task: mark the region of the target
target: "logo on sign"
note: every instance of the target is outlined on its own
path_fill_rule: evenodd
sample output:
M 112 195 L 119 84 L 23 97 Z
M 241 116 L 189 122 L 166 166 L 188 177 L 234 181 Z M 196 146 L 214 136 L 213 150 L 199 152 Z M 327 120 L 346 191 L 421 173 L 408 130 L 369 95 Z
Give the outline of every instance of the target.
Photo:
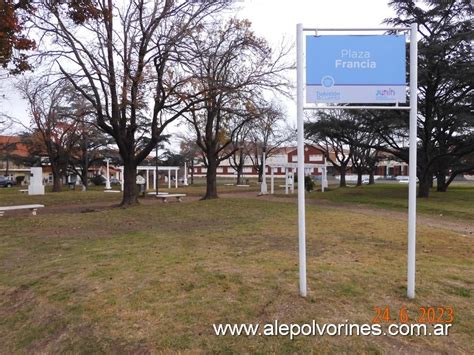
M 331 76 L 324 76 L 321 81 L 322 86 L 328 88 L 334 86 L 334 78 Z
M 389 88 L 391 89 L 378 89 L 376 92 L 376 99 L 379 100 L 393 100 L 394 97 L 396 97 L 396 93 L 393 89 Z

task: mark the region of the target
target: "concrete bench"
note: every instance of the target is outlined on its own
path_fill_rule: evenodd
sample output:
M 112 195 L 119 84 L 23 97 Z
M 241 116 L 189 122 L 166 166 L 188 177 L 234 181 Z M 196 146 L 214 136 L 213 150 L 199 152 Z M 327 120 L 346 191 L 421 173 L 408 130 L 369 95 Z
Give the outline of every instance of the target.
M 185 194 L 168 194 L 166 195 L 155 195 L 156 198 L 162 199 L 162 201 L 166 203 L 168 198 L 176 197 L 174 198 L 176 198 L 178 202 L 180 202 L 182 201 L 182 197 L 184 197 L 187 195 Z
M 24 193 L 28 193 L 28 189 L 20 189 L 19 192 Z
M 37 213 L 37 209 L 45 207 L 44 205 L 38 204 L 34 204 L 30 205 L 26 205 L 6 206 L 0 207 L 0 217 L 3 216 L 6 211 L 11 211 L 24 209 L 28 209 L 32 211 L 32 215 L 36 215 Z

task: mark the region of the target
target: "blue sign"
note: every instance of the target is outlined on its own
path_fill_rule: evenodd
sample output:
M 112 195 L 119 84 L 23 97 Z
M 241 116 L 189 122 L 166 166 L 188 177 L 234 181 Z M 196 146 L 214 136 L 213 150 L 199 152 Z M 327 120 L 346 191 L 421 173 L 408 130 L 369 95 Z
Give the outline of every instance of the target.
M 406 60 L 405 37 L 396 35 L 340 35 L 328 36 L 306 36 L 306 102 L 319 103 L 406 103 Z

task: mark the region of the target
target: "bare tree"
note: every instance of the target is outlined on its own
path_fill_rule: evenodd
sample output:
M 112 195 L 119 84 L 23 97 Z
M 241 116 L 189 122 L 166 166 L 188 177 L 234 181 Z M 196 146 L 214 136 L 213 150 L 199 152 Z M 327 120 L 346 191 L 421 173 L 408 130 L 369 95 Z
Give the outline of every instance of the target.
M 10 117 L 3 113 L 0 113 L 0 134 L 1 134 L 10 128 L 13 122 L 13 121 Z
M 317 121 L 305 124 L 306 137 L 314 142 L 323 151 L 326 158 L 333 166 L 340 175 L 340 187 L 346 187 L 346 174 L 349 164 L 354 153 L 353 149 L 354 145 L 349 143 L 355 142 L 354 138 L 358 131 L 357 127 L 351 114 L 341 110 L 334 110 L 331 114 L 323 113 L 319 113 L 315 117 Z
M 235 170 L 236 174 L 236 184 L 238 185 L 242 184 L 242 180 L 243 170 L 246 161 L 250 154 L 250 137 L 251 129 L 250 125 L 243 128 L 235 137 L 233 144 L 232 143 L 234 152 L 229 159 L 230 166 Z
M 76 174 L 81 180 L 83 191 L 88 191 L 88 178 L 89 168 L 104 160 L 104 158 L 109 157 L 107 146 L 111 141 L 104 134 L 104 133 L 88 122 L 80 121 L 79 120 L 76 132 L 77 137 L 75 145 L 72 148 L 69 164 L 69 169 Z
M 30 141 L 30 153 L 35 153 L 41 155 L 47 155 L 51 166 L 53 177 L 53 192 L 57 192 L 61 191 L 61 178 L 65 175 L 69 161 L 71 153 L 76 142 L 77 138 L 76 132 L 77 128 L 77 122 L 74 118 L 66 96 L 63 94 L 66 90 L 67 84 L 63 81 L 52 83 L 43 78 L 41 79 L 25 78 L 18 83 L 17 87 L 27 102 L 29 106 L 31 118 L 31 125 L 29 130 L 31 134 Z
M 254 167 L 258 173 L 258 181 L 262 183 L 263 168 L 263 155 L 267 158 L 271 157 L 280 146 L 294 140 L 294 131 L 288 127 L 283 127 L 283 123 L 285 115 L 284 111 L 281 105 L 276 101 L 267 102 L 263 101 L 257 106 L 257 118 L 251 123 L 251 129 L 249 151 L 249 155 Z
M 225 23 L 218 22 L 195 35 L 192 45 L 189 49 L 190 53 L 195 53 L 196 61 L 189 66 L 189 70 L 194 74 L 195 80 L 190 86 L 190 90 L 201 92 L 202 102 L 194 105 L 188 119 L 196 134 L 196 142 L 203 152 L 204 163 L 207 168 L 206 182 L 207 184 L 206 193 L 203 199 L 218 198 L 216 180 L 217 168 L 222 161 L 228 158 L 239 148 L 232 144 L 244 127 L 256 117 L 255 103 L 262 94 L 263 89 L 283 90 L 288 88 L 288 83 L 283 74 L 290 66 L 284 62 L 288 49 L 283 48 L 275 54 L 264 40 L 255 36 L 248 21 L 233 19 Z
M 177 119 L 193 105 L 196 94 L 188 92 L 183 94 L 182 88 L 189 82 L 189 78 L 181 68 L 183 64 L 193 60 L 184 49 L 184 45 L 195 31 L 202 28 L 205 20 L 209 15 L 226 6 L 224 1 L 206 1 L 198 3 L 186 1 L 151 1 L 139 0 L 126 2 L 123 8 L 116 6 L 112 0 L 97 0 L 90 16 L 84 21 L 75 21 L 55 2 L 48 3 L 34 14 L 35 26 L 44 32 L 49 43 L 48 55 L 55 60 L 61 72 L 94 107 L 96 116 L 96 125 L 113 138 L 117 146 L 124 165 L 124 191 L 121 206 L 137 204 L 136 168 L 153 150 L 167 126 Z

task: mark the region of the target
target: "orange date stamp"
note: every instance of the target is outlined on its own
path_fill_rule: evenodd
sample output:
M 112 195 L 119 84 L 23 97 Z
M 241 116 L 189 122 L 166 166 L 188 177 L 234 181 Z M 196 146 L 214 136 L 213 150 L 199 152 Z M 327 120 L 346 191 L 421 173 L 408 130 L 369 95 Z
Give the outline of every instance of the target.
M 405 306 L 403 306 L 399 309 L 395 310 L 390 308 L 390 306 L 379 307 L 375 305 L 374 309 L 376 314 L 372 320 L 372 323 L 394 322 L 405 323 L 413 322 L 426 324 L 453 323 L 454 319 L 454 308 L 451 306 L 419 306 L 415 312 L 409 312 Z

